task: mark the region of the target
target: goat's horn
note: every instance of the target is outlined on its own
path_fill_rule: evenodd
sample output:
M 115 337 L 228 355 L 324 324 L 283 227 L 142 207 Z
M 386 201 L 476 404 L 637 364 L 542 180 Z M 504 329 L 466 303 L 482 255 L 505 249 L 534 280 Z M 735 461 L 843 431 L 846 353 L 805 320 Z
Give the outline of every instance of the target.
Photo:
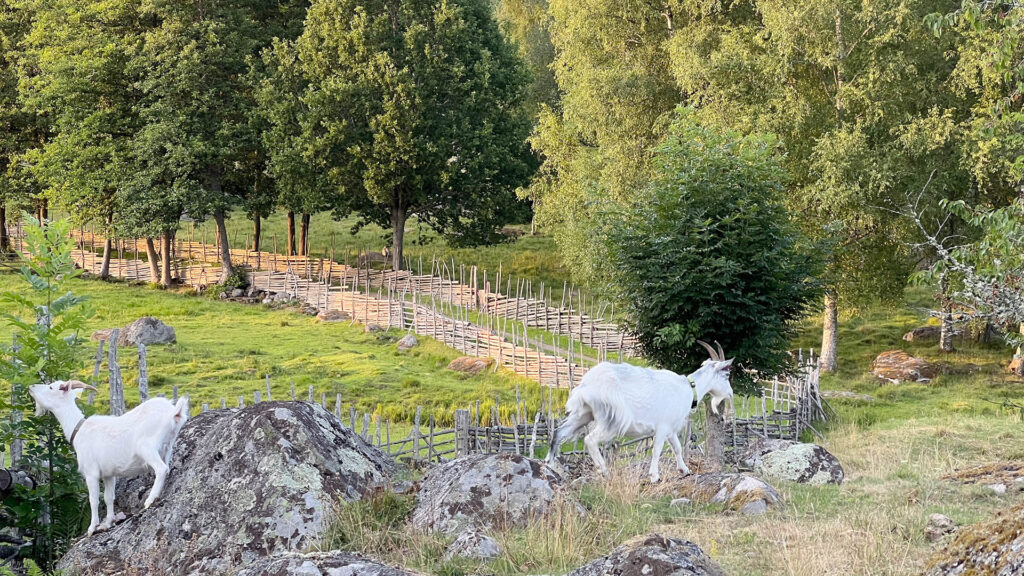
M 70 389 L 89 389 L 95 391 L 99 391 L 94 387 L 92 386 L 80 381 L 75 380 L 68 382 L 70 385 Z
M 710 355 L 712 360 L 718 361 L 722 360 L 718 356 L 717 351 L 707 343 L 701 340 L 696 340 L 697 343 L 703 347 L 708 351 Z
M 719 355 L 719 361 L 723 361 L 725 360 L 725 356 L 724 351 L 720 343 L 716 340 L 715 339 L 715 344 L 717 348 Z

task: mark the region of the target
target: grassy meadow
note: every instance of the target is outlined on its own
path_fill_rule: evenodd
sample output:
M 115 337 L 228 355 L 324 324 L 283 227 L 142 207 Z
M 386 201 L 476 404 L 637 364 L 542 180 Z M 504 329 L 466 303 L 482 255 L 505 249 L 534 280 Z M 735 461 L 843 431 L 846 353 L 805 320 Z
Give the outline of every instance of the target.
M 715 506 L 672 507 L 671 482 L 651 486 L 630 469 L 620 468 L 609 478 L 572 488 L 590 511 L 581 519 L 567 509 L 527 529 L 494 534 L 506 551 L 500 559 L 485 566 L 465 561 L 442 561 L 446 540 L 417 533 L 405 522 L 412 502 L 388 493 L 368 502 L 339 506 L 337 522 L 319 547 L 356 550 L 431 573 L 449 575 L 491 572 L 503 575 L 562 573 L 603 554 L 620 543 L 655 531 L 695 541 L 732 575 L 894 575 L 918 573 L 942 543 L 929 543 L 922 532 L 930 513 L 941 512 L 964 524 L 978 521 L 1021 500 L 1020 491 L 999 495 L 981 487 L 958 484 L 941 477 L 963 467 L 1024 459 L 1024 425 L 1019 408 L 1003 403 L 1024 404 L 1024 383 L 1004 371 L 1012 352 L 1003 345 L 959 342 L 956 353 L 941 355 L 935 343 L 906 343 L 901 334 L 926 321 L 927 292 L 910 291 L 906 307 L 868 309 L 841 321 L 839 373 L 822 377 L 823 388 L 870 394 L 875 400 L 831 400 L 838 418 L 820 427 L 826 438 L 816 440 L 840 458 L 848 476 L 841 486 L 814 487 L 773 481 L 786 505 L 758 518 L 724 512 Z M 537 386 L 504 370 L 468 377 L 444 369 L 458 353 L 426 337 L 412 352 L 398 353 L 394 343 L 400 334 L 365 334 L 360 325 L 321 323 L 292 309 L 249 306 L 137 285 L 80 279 L 70 282 L 70 290 L 87 295 L 95 312 L 88 330 L 121 326 L 145 314 L 159 317 L 177 329 L 178 344 L 150 347 L 149 372 L 152 392 L 170 394 L 173 384 L 192 395 L 194 411 L 203 402 L 236 404 L 240 394 L 249 402 L 270 373 L 275 398 L 287 397 L 292 380 L 302 395 L 310 384 L 333 399 L 340 392 L 346 409 L 351 402 L 361 411 L 378 411 L 395 421 L 411 418 L 417 405 L 441 416 L 474 400 L 512 402 L 517 385 L 533 406 L 541 394 Z M 880 351 L 900 347 L 915 355 L 948 365 L 946 372 L 927 384 L 881 384 L 868 374 L 871 361 Z M 808 318 L 794 346 L 817 347 L 820 340 L 820 319 Z M 129 399 L 133 397 L 137 373 L 133 347 L 120 354 Z M 18 277 L 0 273 L 0 292 L 22 289 Z M 83 350 L 82 378 L 90 379 L 94 344 Z M 9 328 L 0 326 L 0 339 L 10 339 Z

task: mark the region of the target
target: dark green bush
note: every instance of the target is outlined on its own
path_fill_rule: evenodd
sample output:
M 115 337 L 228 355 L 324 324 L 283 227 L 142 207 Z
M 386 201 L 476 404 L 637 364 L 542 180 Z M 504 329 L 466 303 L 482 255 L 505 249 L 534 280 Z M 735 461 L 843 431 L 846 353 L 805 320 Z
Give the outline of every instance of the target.
M 644 354 L 660 366 L 681 373 L 693 372 L 708 355 L 695 340 L 720 341 L 729 357 L 735 356 L 740 367 L 733 384 L 752 391 L 753 370 L 768 375 L 786 371 L 791 366 L 787 350 L 794 331 L 794 322 L 803 316 L 809 303 L 821 294 L 816 281 L 821 261 L 817 251 L 791 222 L 783 201 L 786 178 L 776 140 L 771 136 L 745 135 L 699 125 L 688 110 L 681 109 L 665 141 L 656 151 L 656 174 L 653 182 L 624 209 L 619 204 L 605 212 L 604 240 L 611 259 L 611 289 L 623 307 L 629 328 L 636 334 Z

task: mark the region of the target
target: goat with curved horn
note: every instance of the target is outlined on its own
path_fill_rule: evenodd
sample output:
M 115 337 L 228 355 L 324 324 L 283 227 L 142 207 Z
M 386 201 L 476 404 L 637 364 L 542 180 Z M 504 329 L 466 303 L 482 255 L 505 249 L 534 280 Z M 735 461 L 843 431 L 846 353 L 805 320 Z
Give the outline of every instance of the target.
M 685 430 L 691 412 L 703 396 L 710 395 L 712 410 L 716 412 L 723 401 L 731 401 L 733 393 L 729 380 L 732 359 L 726 360 L 720 346 L 717 351 L 705 342 L 697 340 L 711 355 L 698 370 L 688 375 L 627 364 L 600 363 L 585 374 L 579 385 L 571 391 L 566 406 L 566 416 L 553 435 L 547 461 L 554 462 L 564 442 L 573 442 L 582 435 L 588 452 L 599 470 L 606 473 L 607 467 L 599 446 L 618 437 L 638 438 L 653 434 L 654 439 L 649 477 L 654 483 L 660 479 L 658 462 L 666 440 L 675 454 L 678 469 L 685 474 L 691 473 L 683 459 L 679 435 Z
M 699 339 L 695 341 L 703 347 L 708 351 L 712 360 L 719 361 L 724 361 L 724 353 L 720 354 L 709 344 Z M 721 348 L 719 345 L 719 351 Z

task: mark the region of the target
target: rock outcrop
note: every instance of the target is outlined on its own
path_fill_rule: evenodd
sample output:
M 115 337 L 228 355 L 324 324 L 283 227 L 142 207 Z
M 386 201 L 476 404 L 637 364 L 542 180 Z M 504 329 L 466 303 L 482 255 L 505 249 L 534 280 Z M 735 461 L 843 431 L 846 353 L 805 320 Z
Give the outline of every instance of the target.
M 695 544 L 689 541 L 652 534 L 638 541 L 618 547 L 609 554 L 571 572 L 566 576 L 726 576 L 725 572 L 705 553 Z
M 731 510 L 750 515 L 762 514 L 768 510 L 781 504 L 781 498 L 771 485 L 753 476 L 745 474 L 715 472 L 704 474 L 693 474 L 673 481 L 675 496 L 687 498 L 697 502 L 722 504 Z
M 512 454 L 495 454 L 491 455 L 472 455 L 459 458 L 433 469 L 422 482 L 411 522 L 416 529 L 454 534 L 468 528 L 497 529 L 525 525 L 548 514 L 561 502 L 578 506 L 569 494 L 564 490 L 561 477 L 552 469 L 539 461 Z
M 949 517 L 942 514 L 933 513 L 929 517 L 928 523 L 924 530 L 925 537 L 928 541 L 933 542 L 940 540 L 947 535 L 957 531 L 957 523 Z
M 878 355 L 872 364 L 872 372 L 877 378 L 892 382 L 926 382 L 936 377 L 940 370 L 935 366 L 922 359 L 914 357 L 901 350 L 889 350 Z
M 959 529 L 956 535 L 946 547 L 935 555 L 929 562 L 923 576 L 1016 576 L 1024 573 L 1024 504 L 1019 504 L 987 521 Z
M 401 351 L 407 351 L 419 345 L 418 341 L 415 335 L 411 333 L 404 335 L 398 342 L 397 345 L 397 349 Z
M 176 341 L 175 329 L 156 318 L 146 316 L 133 322 L 121 330 L 118 339 L 118 346 L 136 346 L 141 343 L 147 346 L 155 344 L 168 344 Z
M 143 573 L 155 576 L 191 576 L 228 574 L 266 556 L 303 549 L 319 538 L 337 501 L 358 499 L 389 483 L 392 461 L 342 425 L 340 421 L 317 404 L 296 402 L 263 402 L 241 410 L 219 410 L 202 414 L 186 423 L 176 443 L 170 473 L 161 497 L 149 510 L 140 510 L 153 480 L 145 477 L 119 483 L 117 507 L 130 516 L 112 529 L 78 541 L 58 565 L 63 570 L 77 569 L 83 574 L 125 575 Z
M 467 357 L 465 356 L 454 359 L 446 368 L 453 371 L 475 375 L 480 373 L 494 365 L 494 360 L 490 358 Z
M 307 554 L 289 553 L 260 559 L 232 575 L 235 576 L 407 576 L 414 576 L 416 573 L 403 568 L 393 567 L 359 555 L 345 552 L 335 551 L 336 552 Z
M 838 459 L 824 448 L 818 445 L 785 440 L 770 439 L 753 442 L 746 448 L 741 458 L 741 462 L 763 476 L 795 482 L 821 485 L 830 483 L 839 484 L 843 481 L 844 471 Z

